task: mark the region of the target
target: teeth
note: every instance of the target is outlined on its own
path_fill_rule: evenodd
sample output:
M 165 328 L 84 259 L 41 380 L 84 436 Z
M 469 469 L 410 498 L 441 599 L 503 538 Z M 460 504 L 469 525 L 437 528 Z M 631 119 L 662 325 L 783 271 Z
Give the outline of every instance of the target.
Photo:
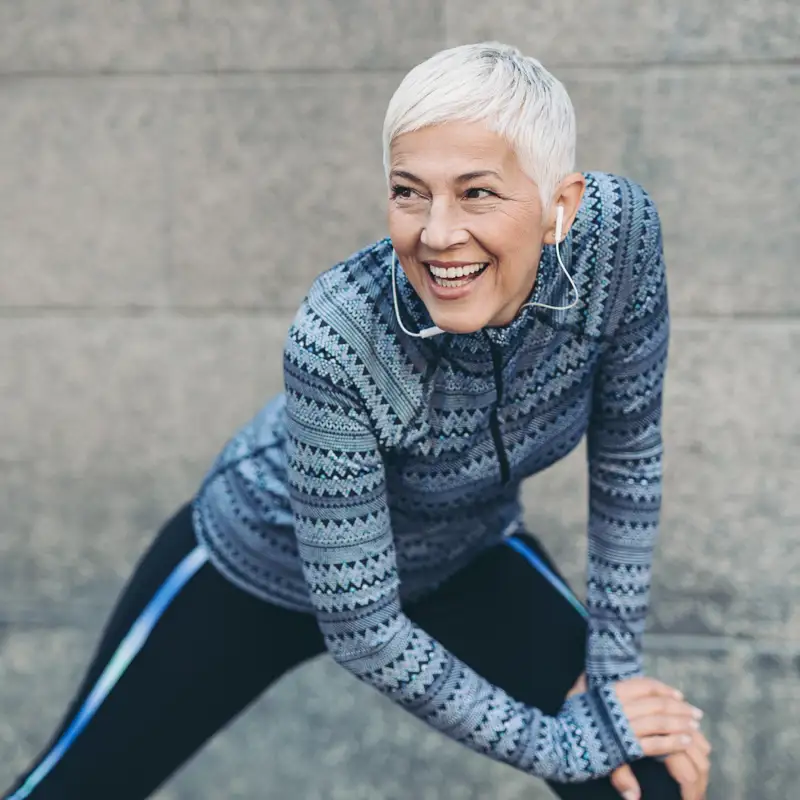
M 457 288 L 465 285 L 469 283 L 469 280 L 459 280 L 441 279 L 434 276 L 434 281 L 440 286 L 444 288 Z
M 427 266 L 435 278 L 452 280 L 458 278 L 469 276 L 482 270 L 487 265 L 484 263 L 475 263 L 461 267 L 441 267 L 428 264 Z

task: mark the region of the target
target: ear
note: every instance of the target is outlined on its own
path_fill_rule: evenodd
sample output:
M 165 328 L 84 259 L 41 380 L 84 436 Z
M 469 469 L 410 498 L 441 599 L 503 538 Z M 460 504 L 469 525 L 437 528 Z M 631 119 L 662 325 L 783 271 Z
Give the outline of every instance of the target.
M 586 188 L 586 179 L 582 173 L 571 173 L 560 184 L 553 196 L 553 200 L 548 216 L 544 239 L 545 244 L 555 245 L 556 219 L 557 209 L 560 204 L 564 207 L 564 211 L 561 235 L 561 242 L 566 237 L 573 224 Z

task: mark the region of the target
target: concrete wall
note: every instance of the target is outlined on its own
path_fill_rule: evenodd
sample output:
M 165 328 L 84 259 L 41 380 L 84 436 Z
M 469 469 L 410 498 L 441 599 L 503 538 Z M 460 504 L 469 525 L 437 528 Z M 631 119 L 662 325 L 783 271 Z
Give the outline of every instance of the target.
M 569 85 L 579 115 L 581 168 L 623 172 L 644 183 L 659 203 L 664 222 L 675 320 L 666 417 L 668 483 L 648 654 L 655 673 L 682 686 L 709 713 L 708 732 L 716 746 L 713 800 L 783 800 L 797 792 L 800 738 L 800 507 L 797 488 L 800 475 L 800 280 L 798 276 L 800 175 L 800 16 L 796 0 L 637 1 L 333 0 L 106 2 L 99 0 L 16 0 L 0 4 L 0 730 L 0 786 L 27 762 L 60 716 L 112 600 L 160 521 L 190 494 L 226 436 L 281 385 L 280 349 L 289 318 L 316 273 L 384 232 L 380 129 L 385 104 L 406 70 L 442 46 L 488 38 L 510 41 L 539 57 Z M 226 732 L 159 794 L 160 800 L 211 798 L 497 798 L 532 797 L 529 779 L 471 754 L 430 732 L 327 663 L 299 670 Z M 584 469 L 579 453 L 528 486 L 530 522 L 580 584 L 585 546 Z

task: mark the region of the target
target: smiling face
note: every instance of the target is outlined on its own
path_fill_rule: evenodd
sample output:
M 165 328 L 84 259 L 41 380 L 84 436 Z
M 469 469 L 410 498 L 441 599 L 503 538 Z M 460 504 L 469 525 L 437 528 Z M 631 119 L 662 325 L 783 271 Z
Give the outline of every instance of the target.
M 478 123 L 451 122 L 400 135 L 392 142 L 390 169 L 389 231 L 397 256 L 411 284 L 427 308 L 435 324 L 449 332 L 466 333 L 510 323 L 529 296 L 534 285 L 543 244 L 552 239 L 552 227 L 544 228 L 539 188 L 523 170 L 509 142 Z

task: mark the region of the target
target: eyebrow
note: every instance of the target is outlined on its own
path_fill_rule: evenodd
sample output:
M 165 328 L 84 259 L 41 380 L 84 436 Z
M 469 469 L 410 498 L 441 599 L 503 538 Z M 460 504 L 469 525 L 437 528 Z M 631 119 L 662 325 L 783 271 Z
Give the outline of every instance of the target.
M 456 182 L 462 183 L 475 179 L 483 177 L 493 177 L 497 179 L 501 179 L 500 174 L 493 170 L 478 170 L 465 173 L 456 178 Z M 395 169 L 390 172 L 390 177 L 394 177 L 403 178 L 410 181 L 423 184 L 422 180 L 413 174 L 404 170 L 399 170 Z

